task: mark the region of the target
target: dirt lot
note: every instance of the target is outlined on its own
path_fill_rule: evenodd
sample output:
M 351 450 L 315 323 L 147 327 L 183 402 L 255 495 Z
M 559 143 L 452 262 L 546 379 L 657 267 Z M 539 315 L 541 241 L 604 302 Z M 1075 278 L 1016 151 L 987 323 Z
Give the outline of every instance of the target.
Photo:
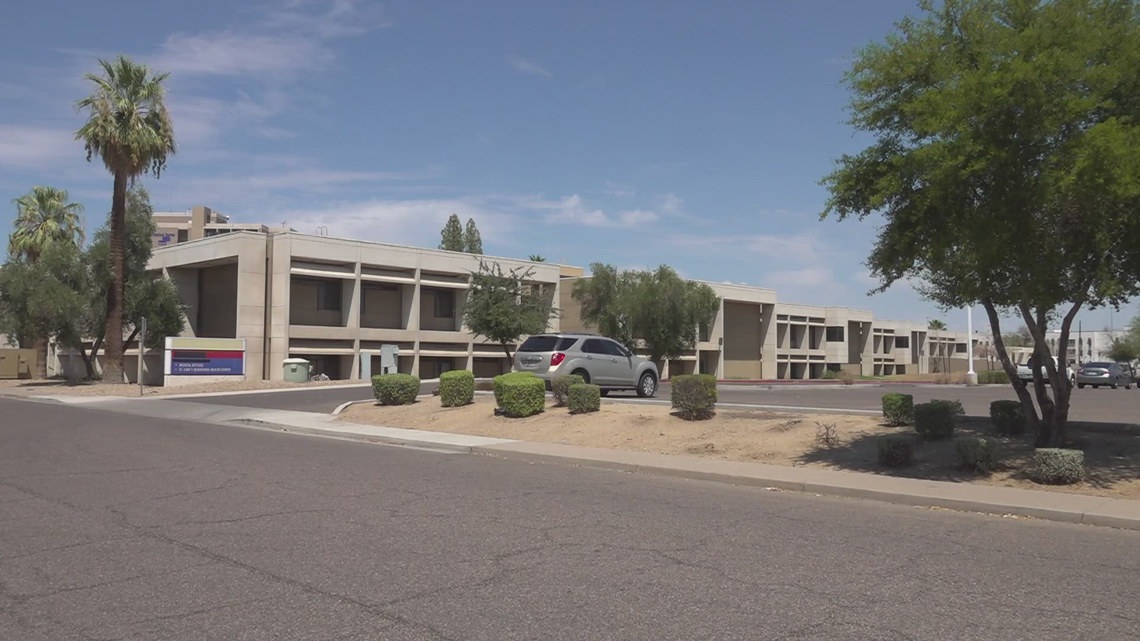
M 21 396 L 45 395 L 110 396 L 139 397 L 139 386 L 131 384 L 112 385 L 98 382 L 69 382 L 64 380 L 48 379 L 46 380 L 0 380 L 0 395 Z M 263 390 L 287 388 L 310 388 L 318 386 L 342 385 L 359 381 L 316 381 L 305 383 L 290 383 L 282 381 L 247 381 L 243 382 L 220 382 L 172 387 L 143 387 L 143 396 L 162 396 L 178 394 L 211 393 Z
M 667 405 L 604 402 L 600 412 L 571 416 L 566 409 L 549 406 L 544 413 L 519 420 L 494 416 L 494 401 L 489 396 L 477 396 L 475 404 L 457 408 L 441 408 L 438 398 L 424 398 L 412 405 L 387 407 L 366 404 L 354 405 L 341 415 L 343 421 L 464 434 L 670 454 L 682 454 L 789 466 L 808 465 L 843 470 L 1076 493 L 1140 500 L 1140 432 L 1123 426 L 1070 424 L 1070 446 L 1085 450 L 1089 473 L 1086 482 L 1070 486 L 1041 486 L 1029 480 L 1020 472 L 1033 452 L 1029 437 L 1003 439 L 1004 467 L 987 476 L 960 469 L 952 441 L 918 442 L 915 465 L 902 470 L 891 470 L 878 465 L 875 437 L 895 433 L 912 433 L 912 429 L 883 426 L 879 417 L 863 415 L 818 414 L 723 409 L 708 421 L 688 422 L 673 415 Z M 989 419 L 959 417 L 958 434 L 990 434 Z M 816 434 L 833 424 L 839 443 L 832 448 L 818 444 Z

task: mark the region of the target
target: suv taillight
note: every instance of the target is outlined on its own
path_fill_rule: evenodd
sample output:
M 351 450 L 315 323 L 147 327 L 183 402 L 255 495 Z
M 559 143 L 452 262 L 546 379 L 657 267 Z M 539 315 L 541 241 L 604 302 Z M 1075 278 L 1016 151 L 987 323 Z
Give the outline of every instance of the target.
M 550 367 L 556 366 L 563 362 L 565 358 L 565 353 L 559 352 L 554 352 L 551 356 L 550 363 Z

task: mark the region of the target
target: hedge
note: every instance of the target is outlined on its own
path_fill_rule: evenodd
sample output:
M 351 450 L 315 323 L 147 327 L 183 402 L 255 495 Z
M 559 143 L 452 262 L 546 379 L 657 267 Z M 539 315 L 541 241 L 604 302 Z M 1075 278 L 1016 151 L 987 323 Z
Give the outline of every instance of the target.
M 495 376 L 495 396 L 497 404 L 503 415 L 512 418 L 521 418 L 540 413 L 545 409 L 545 382 L 540 378 L 529 372 L 516 372 Z
M 451 370 L 443 373 L 440 377 L 439 388 L 442 407 L 455 407 L 469 404 L 473 402 L 475 386 L 474 372 L 467 370 Z
M 414 403 L 419 392 L 420 384 L 419 377 L 409 374 L 393 373 L 389 374 L 374 375 L 371 380 L 374 395 L 380 405 L 404 405 Z
M 594 412 L 600 410 L 600 387 L 592 384 L 578 383 L 570 386 L 568 392 L 568 400 L 569 412 L 572 414 L 578 414 Z
M 711 418 L 714 414 L 717 397 L 716 379 L 713 375 L 705 374 L 681 375 L 671 378 L 671 401 L 672 407 L 683 420 L 703 420 Z

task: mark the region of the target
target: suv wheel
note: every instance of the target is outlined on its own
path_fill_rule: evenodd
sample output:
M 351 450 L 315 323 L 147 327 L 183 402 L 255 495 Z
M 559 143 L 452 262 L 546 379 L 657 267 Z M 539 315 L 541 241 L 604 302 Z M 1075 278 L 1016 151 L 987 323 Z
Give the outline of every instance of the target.
M 640 397 L 645 398 L 654 396 L 657 390 L 657 381 L 655 376 L 650 372 L 644 372 L 639 379 L 637 389 L 637 395 Z
M 583 369 L 575 369 L 571 374 L 580 376 L 585 384 L 589 384 L 591 381 L 589 373 Z

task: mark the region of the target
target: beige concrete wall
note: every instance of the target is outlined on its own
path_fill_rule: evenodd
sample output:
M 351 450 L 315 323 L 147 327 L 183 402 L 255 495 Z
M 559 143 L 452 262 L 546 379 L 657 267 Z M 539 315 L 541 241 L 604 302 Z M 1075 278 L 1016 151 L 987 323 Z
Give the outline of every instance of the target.
M 762 357 L 764 337 L 762 333 L 763 327 L 762 305 L 725 301 L 723 307 L 723 352 L 724 368 L 723 377 L 730 378 L 756 379 L 763 377 Z
M 439 331 L 457 331 L 461 321 L 459 295 L 465 292 L 449 289 L 434 289 L 421 287 L 420 296 L 419 317 L 420 321 L 419 326 L 420 330 Z M 437 297 L 448 298 L 452 300 L 453 315 L 449 317 L 439 317 L 435 316 Z
M 318 295 L 323 282 L 325 287 L 343 287 L 342 281 L 336 280 L 319 280 L 293 277 L 290 284 L 289 307 L 289 324 L 294 325 L 305 325 L 339 327 L 344 325 L 344 299 L 342 290 L 341 309 L 333 310 L 323 310 L 318 308 Z
M 399 329 L 404 328 L 403 315 L 402 286 L 396 285 L 384 285 L 373 283 L 364 283 L 362 287 L 362 298 L 363 302 L 360 323 L 361 327 L 372 328 Z

